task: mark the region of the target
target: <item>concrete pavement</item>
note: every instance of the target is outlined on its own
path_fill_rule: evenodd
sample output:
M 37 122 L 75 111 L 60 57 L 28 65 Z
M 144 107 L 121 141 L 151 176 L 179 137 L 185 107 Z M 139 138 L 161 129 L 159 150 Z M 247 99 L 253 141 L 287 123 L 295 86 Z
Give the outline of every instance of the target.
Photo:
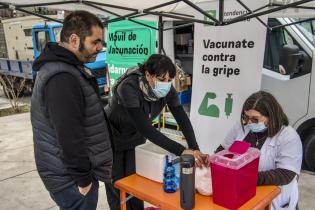
M 52 200 L 40 179 L 36 170 L 34 159 L 33 148 L 32 131 L 30 121 L 30 113 L 25 113 L 4 117 L 0 117 L 0 126 L 1 130 L 0 137 L 0 161 L 1 165 L 0 170 L 0 210 L 46 210 L 50 209 L 57 210 L 58 208 Z M 103 210 L 108 210 L 104 185 L 101 183 L 100 190 L 98 209 Z

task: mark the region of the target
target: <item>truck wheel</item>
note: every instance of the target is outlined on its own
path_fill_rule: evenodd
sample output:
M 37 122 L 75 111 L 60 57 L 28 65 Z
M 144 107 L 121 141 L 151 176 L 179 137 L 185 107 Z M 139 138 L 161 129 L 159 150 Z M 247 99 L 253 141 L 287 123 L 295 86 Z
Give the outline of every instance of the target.
M 304 144 L 304 159 L 307 166 L 311 171 L 315 172 L 315 131 L 312 131 L 306 138 Z

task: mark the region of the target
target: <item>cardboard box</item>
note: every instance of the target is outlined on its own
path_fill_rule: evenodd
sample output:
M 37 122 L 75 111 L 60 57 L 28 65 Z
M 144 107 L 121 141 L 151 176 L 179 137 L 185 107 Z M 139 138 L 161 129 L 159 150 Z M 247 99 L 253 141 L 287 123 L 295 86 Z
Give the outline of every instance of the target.
M 186 80 L 185 81 L 187 86 L 191 86 L 192 85 L 191 76 L 187 75 L 186 78 Z
M 177 68 L 175 79 L 175 88 L 177 92 L 182 92 L 188 90 L 189 86 L 191 86 L 192 82 L 191 81 L 191 77 L 186 73 L 180 72 L 179 68 L 178 70 Z

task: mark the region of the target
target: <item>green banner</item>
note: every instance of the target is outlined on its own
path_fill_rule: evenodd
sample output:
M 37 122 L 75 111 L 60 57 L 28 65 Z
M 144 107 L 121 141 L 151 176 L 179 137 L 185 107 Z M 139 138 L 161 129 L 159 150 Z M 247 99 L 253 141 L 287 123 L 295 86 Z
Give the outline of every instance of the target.
M 152 54 L 156 53 L 156 35 L 157 31 L 148 27 L 127 20 L 111 23 L 108 25 L 107 46 L 107 60 L 109 72 L 110 82 L 110 89 L 117 79 L 130 67 L 135 66 L 139 63 L 143 62 Z M 152 21 L 136 20 L 142 23 L 157 28 L 157 23 Z

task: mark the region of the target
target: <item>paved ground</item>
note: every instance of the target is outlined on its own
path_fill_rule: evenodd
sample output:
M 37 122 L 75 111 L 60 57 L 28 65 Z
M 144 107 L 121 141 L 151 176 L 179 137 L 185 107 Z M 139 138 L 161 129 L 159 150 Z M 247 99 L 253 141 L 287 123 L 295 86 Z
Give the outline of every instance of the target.
M 36 170 L 34 159 L 32 133 L 29 113 L 25 113 L 6 117 L 0 117 L 0 168 L 0 210 L 55 210 L 59 209 L 51 199 L 40 179 Z M 105 188 L 103 183 L 100 183 L 98 210 L 109 210 L 106 199 Z M 0 109 L 10 107 L 9 101 L 4 96 L 2 89 L 0 92 Z M 30 104 L 30 97 L 29 95 L 22 98 L 21 103 Z
M 25 113 L 6 117 L 0 117 L 0 124 L 1 129 L 0 138 L 0 162 L 1 166 L 0 173 L 0 210 L 9 210 L 30 209 L 35 210 L 58 209 L 55 204 L 50 198 L 41 181 L 36 170 L 34 159 L 33 149 L 32 134 L 29 113 Z M 107 205 L 104 186 L 100 185 L 100 196 L 98 208 L 106 210 L 109 209 Z
M 51 199 L 48 193 L 45 189 L 37 173 L 34 160 L 32 136 L 29 113 L 24 114 L 20 114 L 4 117 L 0 117 L 0 129 L 1 127 L 0 137 L 0 210 L 23 210 L 27 209 L 36 210 L 46 210 L 50 209 L 55 210 L 59 209 Z M 315 175 L 302 172 L 299 183 L 300 187 L 300 210 L 310 210 L 315 209 L 315 201 L 314 197 L 315 191 Z M 109 209 L 107 205 L 104 186 L 101 184 L 100 189 L 99 202 L 98 209 L 103 210 Z M 0 108 L 6 106 L 7 102 L 2 98 L 0 92 Z M 29 102 L 29 97 L 24 99 L 26 104 Z
M 0 91 L 0 109 L 3 109 L 11 107 L 10 106 L 9 100 L 6 98 L 4 96 L 2 91 Z

